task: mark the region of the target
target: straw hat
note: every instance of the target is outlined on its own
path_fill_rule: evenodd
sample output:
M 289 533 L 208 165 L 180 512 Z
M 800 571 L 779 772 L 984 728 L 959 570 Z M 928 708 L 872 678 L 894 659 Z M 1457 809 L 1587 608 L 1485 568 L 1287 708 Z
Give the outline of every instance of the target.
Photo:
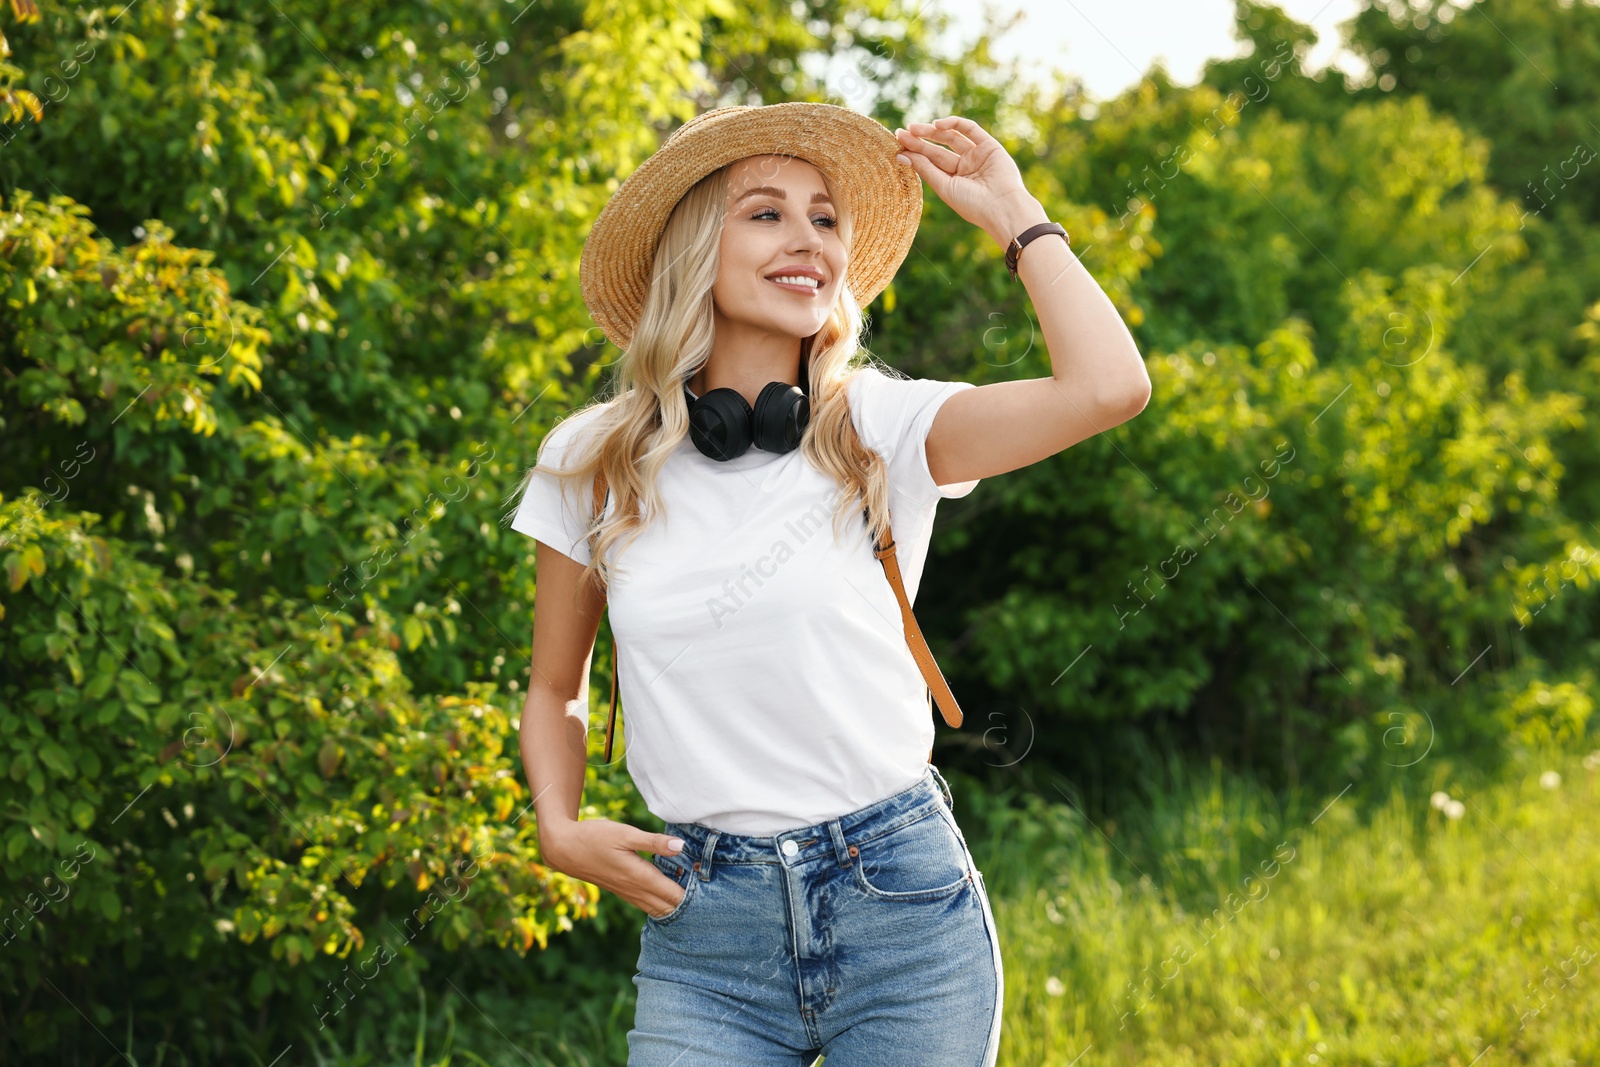
M 580 264 L 580 281 L 584 303 L 609 340 L 626 351 L 646 299 L 658 240 L 677 202 L 696 182 L 722 166 L 756 154 L 781 154 L 802 158 L 819 168 L 852 215 L 853 227 L 847 281 L 863 309 L 887 286 L 910 248 L 922 214 L 922 181 L 912 168 L 894 159 L 902 150 L 893 133 L 876 120 L 836 104 L 787 102 L 763 106 L 732 106 L 706 111 L 683 124 L 621 184 L 599 215 L 585 243 Z

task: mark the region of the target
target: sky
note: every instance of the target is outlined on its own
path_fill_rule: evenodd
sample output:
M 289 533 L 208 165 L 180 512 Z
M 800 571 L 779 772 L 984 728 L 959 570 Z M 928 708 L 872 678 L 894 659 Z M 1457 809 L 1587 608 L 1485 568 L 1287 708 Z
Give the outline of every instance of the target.
M 1001 62 L 1021 60 L 1024 79 L 1044 82 L 1049 69 L 1063 70 L 1082 79 L 1090 96 L 1106 101 L 1139 79 L 1160 56 L 1175 83 L 1193 84 L 1207 58 L 1238 56 L 1241 50 L 1233 34 L 1234 0 L 987 0 L 926 0 L 929 9 L 952 16 L 947 37 L 940 42 L 943 51 L 953 54 L 983 31 L 985 6 L 1004 19 L 1019 11 L 1024 17 L 993 41 L 992 54 Z M 1353 72 L 1359 68 L 1342 50 L 1337 25 L 1356 14 L 1360 0 L 1279 0 L 1278 6 L 1297 22 L 1310 23 L 1320 40 L 1308 58 L 1307 68 L 1316 69 L 1330 63 Z M 827 81 L 833 89 L 839 70 L 831 70 Z

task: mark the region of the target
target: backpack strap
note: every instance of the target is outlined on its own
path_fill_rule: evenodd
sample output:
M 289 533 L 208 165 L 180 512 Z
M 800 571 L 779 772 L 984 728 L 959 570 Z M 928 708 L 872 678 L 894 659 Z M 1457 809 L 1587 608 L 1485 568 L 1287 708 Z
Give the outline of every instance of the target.
M 618 705 L 618 679 L 620 654 L 613 638 L 613 662 L 610 709 L 604 736 L 604 760 L 608 765 L 611 760 L 614 728 Z M 598 524 L 602 515 L 608 491 L 606 475 L 602 469 L 597 471 L 594 482 L 592 514 L 594 523 Z M 600 586 L 601 605 L 605 605 L 606 593 L 603 581 Z
M 936 700 L 942 715 L 949 726 L 956 729 L 962 725 L 963 715 L 922 634 L 908 600 L 898 565 L 892 531 L 886 527 L 887 544 L 875 545 L 874 553 L 882 565 L 888 580 L 898 599 L 902 615 L 906 639 L 930 692 Z
M 917 623 L 906 593 L 898 564 L 892 530 L 886 526 L 885 541 L 874 544 L 874 555 L 880 562 L 899 603 L 906 640 L 930 693 L 935 700 L 946 723 L 953 728 L 961 727 L 963 715 L 928 646 Z M 618 704 L 617 693 L 620 654 L 613 637 L 613 664 L 610 708 L 604 738 L 604 761 L 610 763 Z M 592 513 L 595 524 L 600 522 L 608 492 L 605 473 L 601 469 L 595 475 Z M 870 513 L 863 507 L 863 512 L 870 530 Z M 605 592 L 602 584 L 601 599 L 604 605 Z

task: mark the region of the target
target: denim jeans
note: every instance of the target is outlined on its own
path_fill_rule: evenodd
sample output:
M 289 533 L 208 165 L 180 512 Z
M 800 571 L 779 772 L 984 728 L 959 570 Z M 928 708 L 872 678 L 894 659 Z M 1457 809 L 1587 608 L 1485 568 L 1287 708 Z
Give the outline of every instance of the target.
M 679 855 L 652 857 L 656 866 L 686 889 L 678 906 L 660 918 L 646 916 L 635 982 L 638 992 L 635 1025 L 628 1033 L 630 1067 L 809 1067 L 821 1053 L 831 1067 L 993 1067 L 998 1053 L 1003 995 L 1003 973 L 997 932 L 983 880 L 954 817 L 948 784 L 932 765 L 917 783 L 879 802 L 821 823 L 766 836 L 726 834 L 699 824 L 666 823 L 665 831 L 686 841 Z

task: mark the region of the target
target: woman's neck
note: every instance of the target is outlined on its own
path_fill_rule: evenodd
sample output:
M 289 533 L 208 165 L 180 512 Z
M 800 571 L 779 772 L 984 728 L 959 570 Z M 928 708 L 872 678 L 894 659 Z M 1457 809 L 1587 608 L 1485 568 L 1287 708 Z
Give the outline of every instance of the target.
M 783 356 L 763 358 L 759 355 L 735 361 L 725 358 L 719 360 L 715 351 L 710 359 L 689 380 L 687 384 L 693 396 L 698 398 L 715 389 L 732 387 L 751 404 L 769 382 L 780 381 L 795 385 L 804 386 L 801 364 L 801 343 L 797 343 L 795 350 Z

